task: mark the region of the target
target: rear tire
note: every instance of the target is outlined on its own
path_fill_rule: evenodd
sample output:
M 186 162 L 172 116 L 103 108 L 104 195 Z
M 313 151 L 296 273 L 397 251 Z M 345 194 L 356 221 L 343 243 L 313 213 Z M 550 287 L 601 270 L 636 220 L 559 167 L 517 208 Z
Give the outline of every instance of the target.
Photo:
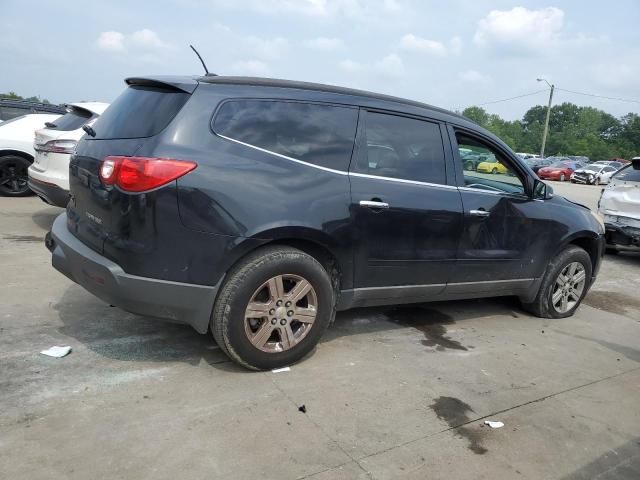
M 251 253 L 230 271 L 220 291 L 212 313 L 211 328 L 214 338 L 223 351 L 235 362 L 246 368 L 254 370 L 265 370 L 287 366 L 297 362 L 313 350 L 335 316 L 335 294 L 330 275 L 315 258 L 295 248 L 284 246 L 270 246 Z M 310 286 L 309 293 L 297 300 L 295 290 L 301 285 L 300 292 L 307 287 L 301 282 L 306 282 Z
M 584 297 L 589 290 L 592 272 L 591 258 L 585 250 L 576 246 L 569 246 L 554 258 L 549 264 L 546 270 L 537 295 L 532 302 L 522 304 L 524 309 L 538 317 L 545 318 L 564 318 L 573 315 L 581 303 Z M 580 286 L 576 281 L 581 271 L 583 275 L 583 281 Z M 572 265 L 576 265 L 575 274 L 572 278 L 569 274 Z M 565 297 L 567 309 L 563 311 L 562 307 Z M 574 289 L 570 287 L 563 288 L 566 284 L 575 285 Z M 561 275 L 566 279 L 562 284 Z M 554 302 L 554 298 L 560 300 Z
M 5 196 L 14 197 L 19 197 L 31 195 L 32 193 L 27 184 L 28 176 L 28 169 L 31 164 L 29 160 L 23 157 L 15 155 L 7 155 L 0 158 L 0 194 Z

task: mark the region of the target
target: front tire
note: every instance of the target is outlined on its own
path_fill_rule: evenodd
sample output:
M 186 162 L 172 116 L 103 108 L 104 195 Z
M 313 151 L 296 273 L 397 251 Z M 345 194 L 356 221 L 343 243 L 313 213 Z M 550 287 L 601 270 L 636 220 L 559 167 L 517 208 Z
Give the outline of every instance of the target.
M 0 158 L 0 194 L 6 196 L 15 197 L 19 197 L 31 195 L 32 193 L 27 184 L 28 176 L 28 169 L 31 163 L 27 158 L 14 155 L 7 155 Z
M 266 247 L 248 255 L 228 275 L 220 291 L 212 314 L 211 329 L 217 343 L 233 361 L 247 368 L 255 370 L 265 370 L 287 366 L 297 362 L 313 350 L 335 315 L 335 295 L 330 275 L 316 259 L 297 249 L 284 246 Z
M 591 258 L 585 250 L 576 246 L 569 246 L 554 258 L 548 265 L 537 295 L 532 303 L 523 303 L 523 308 L 538 317 L 545 318 L 564 318 L 573 315 L 589 289 L 592 272 Z
M 498 173 L 498 169 L 494 167 L 491 172 L 492 174 L 496 174 Z

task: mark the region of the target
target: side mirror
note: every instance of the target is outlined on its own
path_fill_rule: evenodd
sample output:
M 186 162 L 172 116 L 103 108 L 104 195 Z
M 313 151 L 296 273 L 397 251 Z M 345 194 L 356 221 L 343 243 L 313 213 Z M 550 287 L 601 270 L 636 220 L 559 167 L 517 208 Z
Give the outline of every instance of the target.
M 636 170 L 640 170 L 640 157 L 637 157 L 632 159 L 632 168 Z
M 543 200 L 547 200 L 552 199 L 554 195 L 553 188 L 540 180 L 535 180 L 534 186 L 533 197 L 535 199 Z

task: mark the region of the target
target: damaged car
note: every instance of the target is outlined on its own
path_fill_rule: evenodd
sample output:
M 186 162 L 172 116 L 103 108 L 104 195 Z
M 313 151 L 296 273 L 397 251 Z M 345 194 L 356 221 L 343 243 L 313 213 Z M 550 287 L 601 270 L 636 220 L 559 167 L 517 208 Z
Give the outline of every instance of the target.
M 603 190 L 598 206 L 599 212 L 604 217 L 606 236 L 607 251 L 614 253 L 623 250 L 640 251 L 640 157 L 634 157 L 631 165 L 626 166 L 613 176 L 607 188 Z
M 592 185 L 608 184 L 611 178 L 616 172 L 618 169 L 612 166 L 601 164 L 592 164 L 576 170 L 571 174 L 570 179 L 571 183 L 578 183 Z

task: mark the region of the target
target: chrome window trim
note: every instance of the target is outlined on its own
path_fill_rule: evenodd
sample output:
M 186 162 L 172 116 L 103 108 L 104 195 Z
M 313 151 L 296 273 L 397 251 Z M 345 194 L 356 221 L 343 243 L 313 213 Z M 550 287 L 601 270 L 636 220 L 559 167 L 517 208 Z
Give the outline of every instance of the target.
M 513 197 L 521 199 L 531 199 L 526 194 L 522 194 L 505 192 L 494 191 L 469 187 L 456 187 L 462 191 L 467 191 L 483 193 L 494 195 Z
M 347 172 L 317 165 L 307 162 L 303 161 L 275 152 L 250 144 L 234 139 L 218 133 L 216 135 L 224 139 L 247 147 L 285 159 L 299 164 L 304 165 L 325 171 L 341 175 L 348 175 Z
M 419 185 L 440 188 L 457 190 L 459 188 L 456 186 L 418 181 L 389 177 L 358 173 L 359 172 L 350 172 L 349 175 L 352 176 L 371 179 L 378 179 L 395 182 L 409 184 Z
M 218 133 L 216 133 L 217 136 L 226 140 L 254 149 L 261 152 L 273 155 L 280 158 L 294 162 L 298 164 L 314 168 L 331 173 L 371 179 L 377 179 L 401 183 L 418 185 L 457 190 L 460 187 L 449 185 L 439 184 L 405 179 L 381 176 L 366 174 L 355 172 L 349 172 L 332 169 L 300 160 L 266 149 L 234 139 Z

